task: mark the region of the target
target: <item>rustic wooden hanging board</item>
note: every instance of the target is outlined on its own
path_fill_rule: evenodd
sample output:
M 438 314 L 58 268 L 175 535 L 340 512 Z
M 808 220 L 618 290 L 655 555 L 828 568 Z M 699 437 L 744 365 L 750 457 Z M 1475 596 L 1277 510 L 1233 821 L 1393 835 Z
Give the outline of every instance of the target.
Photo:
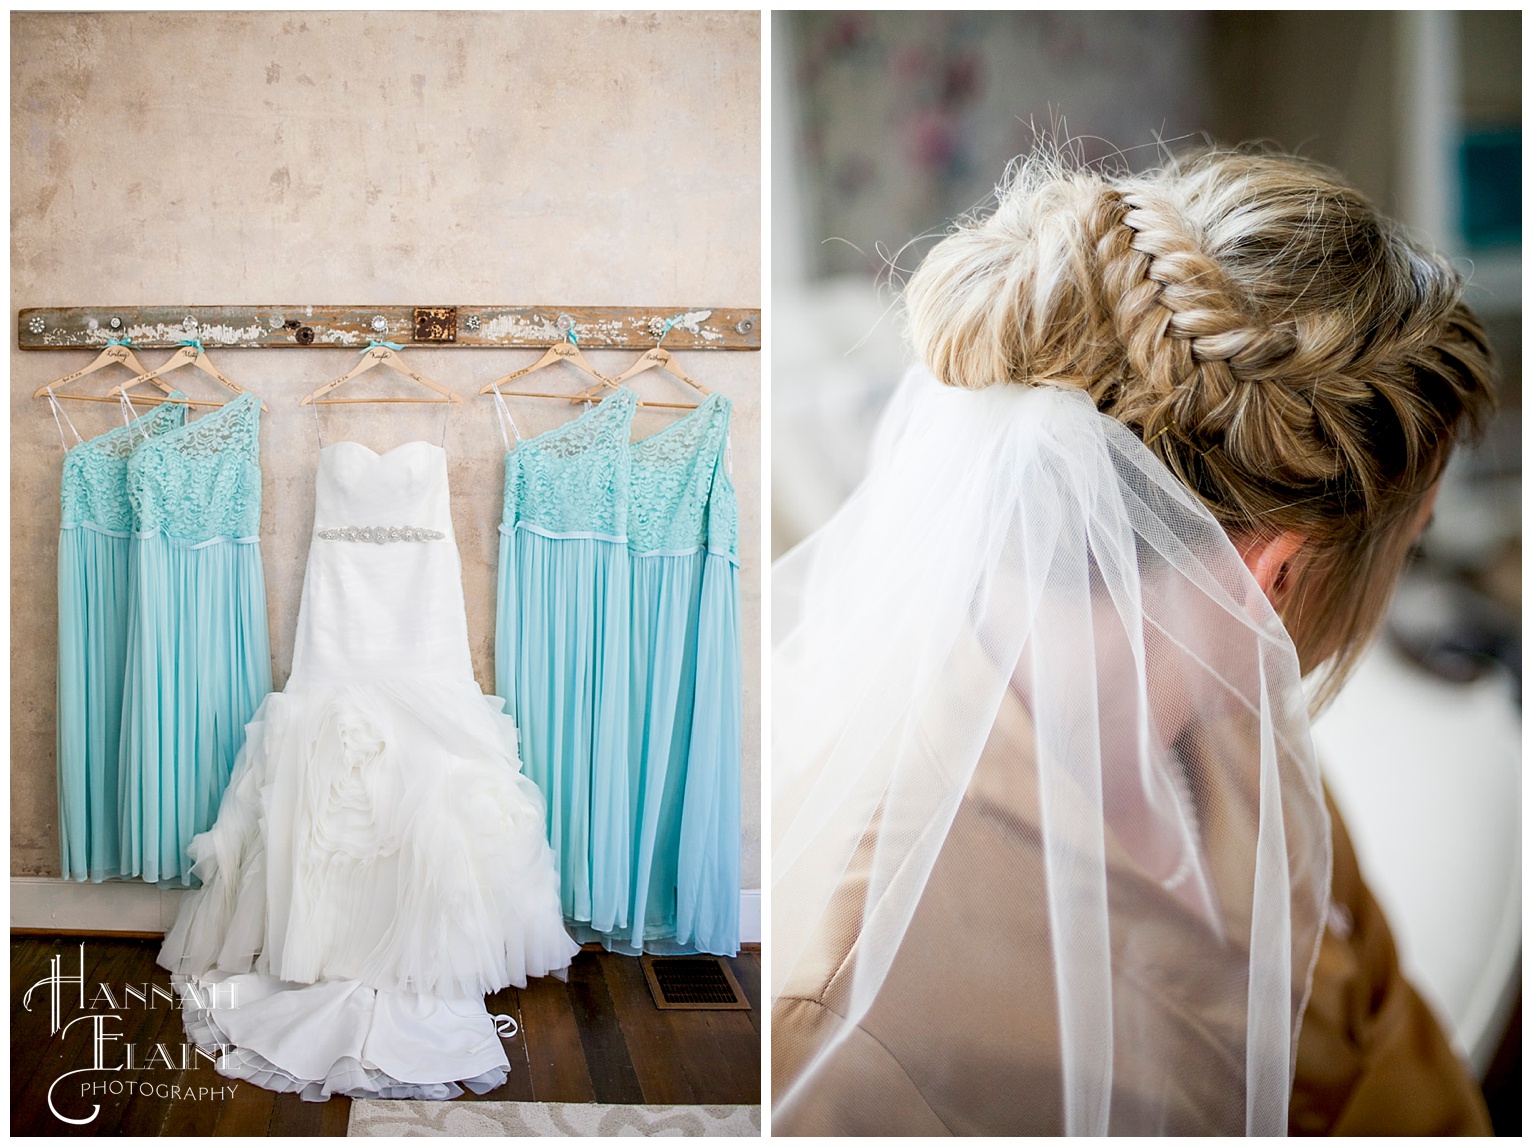
M 430 306 L 271 306 L 117 307 L 24 308 L 18 312 L 18 347 L 23 350 L 100 348 L 111 338 L 129 337 L 133 349 L 172 348 L 191 338 L 199 339 L 206 348 L 261 347 L 360 348 L 373 340 L 420 346 L 543 348 L 563 340 L 572 322 L 581 349 L 645 349 L 655 346 L 667 320 L 676 320 L 664 337 L 666 350 L 760 350 L 762 317 L 759 309 L 705 308 Z

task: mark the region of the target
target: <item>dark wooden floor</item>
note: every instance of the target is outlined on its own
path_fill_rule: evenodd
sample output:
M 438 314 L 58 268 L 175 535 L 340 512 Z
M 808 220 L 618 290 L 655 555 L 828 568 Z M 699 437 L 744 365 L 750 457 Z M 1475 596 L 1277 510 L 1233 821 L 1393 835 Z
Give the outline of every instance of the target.
M 110 986 L 116 1011 L 100 996 L 93 1010 L 121 1015 L 121 1041 L 106 1045 L 102 1059 L 108 1065 L 124 1063 L 124 1043 L 132 1043 L 136 1071 L 92 1072 L 70 1077 L 54 1089 L 55 1104 L 63 1115 L 83 1119 L 99 1104 L 95 1119 L 74 1127 L 49 1112 L 47 1090 L 62 1073 L 91 1064 L 91 1020 L 49 1037 L 49 1003 L 43 988 L 33 994 L 30 1012 L 21 1005 L 26 988 L 48 975 L 50 956 L 62 953 L 65 976 L 78 971 L 80 937 L 25 937 L 12 938 L 12 1135 L 344 1135 L 351 1100 L 310 1103 L 219 1076 L 204 1059 L 179 1069 L 184 1041 L 180 1012 L 160 1000 L 151 1008 L 124 998 L 121 985 L 169 984 L 168 974 L 152 963 L 159 940 L 84 938 L 86 998 L 89 1005 L 102 982 Z M 520 1032 L 503 1042 L 512 1066 L 505 1086 L 482 1097 L 466 1093 L 462 1099 L 671 1104 L 752 1104 L 760 1102 L 760 953 L 747 950 L 729 963 L 753 1006 L 747 1011 L 662 1011 L 654 1007 L 638 960 L 587 950 L 574 960 L 567 983 L 549 978 L 488 997 L 489 1010 L 514 1016 Z M 77 987 L 63 994 L 61 1018 L 66 1023 L 81 1013 Z M 146 1067 L 156 1044 L 163 1044 L 176 1067 L 167 1067 L 162 1056 Z M 102 1093 L 82 1097 L 79 1082 L 108 1083 Z

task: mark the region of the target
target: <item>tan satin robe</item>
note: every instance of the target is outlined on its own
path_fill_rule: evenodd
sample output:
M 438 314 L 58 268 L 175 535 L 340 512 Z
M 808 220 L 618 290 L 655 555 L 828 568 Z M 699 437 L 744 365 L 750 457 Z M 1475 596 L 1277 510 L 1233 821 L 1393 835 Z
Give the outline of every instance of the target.
M 1041 872 L 1035 789 L 1028 766 L 1032 726 L 1021 706 L 1008 699 L 999 716 L 901 947 L 870 1011 L 839 1053 L 798 1092 L 788 1114 L 773 1114 L 773 1134 L 1058 1134 L 1062 1132 L 1057 1016 L 1044 899 L 1024 875 Z M 1348 836 L 1331 803 L 1333 843 L 1332 926 L 1325 932 L 1302 1029 L 1288 1126 L 1291 1133 L 1394 1134 L 1490 1133 L 1483 1097 L 1451 1050 L 1424 1002 L 1401 976 L 1387 925 L 1362 881 Z M 1222 1064 L 1228 1032 L 1243 1033 L 1245 1015 L 1186 1014 L 1175 989 L 1176 968 L 1159 967 L 1152 982 L 1116 982 L 1113 1003 L 1119 1017 L 1137 1010 L 1168 1035 L 1159 1052 L 1187 1068 L 1172 1074 L 1174 1095 L 1148 1095 L 1157 1084 L 1137 1078 L 1132 1061 L 1114 1062 L 1113 1119 L 1131 1117 L 1142 1095 L 1146 1110 L 1162 1110 L 1164 1133 L 1202 1133 L 1243 1123 L 1243 1064 Z M 773 1101 L 781 1099 L 834 1028 L 849 1001 L 849 954 L 855 942 L 871 852 L 865 846 L 855 855 L 817 940 L 772 1010 Z M 1189 923 L 1155 881 L 1120 876 L 1135 867 L 1108 834 L 1114 944 L 1152 945 Z M 1229 875 L 1230 888 L 1248 887 L 1249 871 Z M 1203 832 L 1232 831 L 1204 815 Z M 1231 840 L 1218 855 L 1249 855 Z M 1225 898 L 1225 911 L 1241 912 L 1237 894 Z M 1241 975 L 1242 954 L 1229 965 Z M 1219 973 L 1206 963 L 1197 974 Z

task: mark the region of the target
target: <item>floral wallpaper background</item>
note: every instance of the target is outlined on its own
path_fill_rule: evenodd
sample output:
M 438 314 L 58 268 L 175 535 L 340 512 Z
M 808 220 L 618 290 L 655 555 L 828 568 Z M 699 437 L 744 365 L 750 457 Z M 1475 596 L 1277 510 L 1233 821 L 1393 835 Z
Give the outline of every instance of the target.
M 809 276 L 886 269 L 886 261 L 912 238 L 939 234 L 949 219 L 983 203 L 1011 159 L 1032 147 L 1039 130 L 1072 137 L 1087 161 L 1115 155 L 1132 167 L 1148 166 L 1156 154 L 1156 139 L 1179 140 L 1206 126 L 1205 13 L 981 12 L 792 13 L 789 26 L 796 73 L 797 155 Z M 926 245 L 917 242 L 899 266 L 911 268 Z

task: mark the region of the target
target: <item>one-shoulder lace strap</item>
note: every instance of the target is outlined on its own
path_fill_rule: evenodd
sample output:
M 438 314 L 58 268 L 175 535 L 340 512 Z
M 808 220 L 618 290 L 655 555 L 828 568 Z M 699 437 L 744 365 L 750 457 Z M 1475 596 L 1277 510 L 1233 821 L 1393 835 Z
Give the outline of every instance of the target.
M 721 462 L 727 476 L 731 482 L 733 478 L 732 455 L 732 434 L 731 425 L 732 403 L 721 395 L 717 395 L 714 410 L 708 422 L 707 436 L 714 440 L 714 469 Z
M 241 451 L 254 461 L 257 451 L 257 433 L 260 405 L 252 392 L 247 391 L 221 408 L 212 412 L 188 426 L 183 436 L 176 441 L 178 452 L 193 457 L 208 456 L 230 450 Z
M 714 393 L 688 417 L 632 445 L 630 485 L 629 538 L 637 553 L 688 552 L 702 544 L 732 552 L 734 524 L 726 507 L 734 501 L 723 489 L 730 405 L 725 397 Z
M 731 482 L 733 478 L 732 455 L 732 430 L 731 426 L 732 404 L 728 399 L 720 396 L 714 416 L 715 421 L 720 425 L 723 440 L 722 444 L 723 460 L 726 473 Z
M 184 393 L 176 389 L 167 393 L 164 399 L 158 400 L 144 414 L 138 414 L 132 405 L 132 401 L 124 392 L 118 395 L 120 409 L 124 417 L 124 427 L 128 436 L 140 444 L 161 433 L 167 428 L 166 424 L 184 424 L 187 408 Z M 121 432 L 114 430 L 107 435 L 93 441 L 100 442 Z
M 148 435 L 155 436 L 180 426 L 184 426 L 189 408 L 186 403 L 186 394 L 175 388 L 165 396 L 167 400 L 156 404 L 149 411 L 135 419 L 135 423 L 145 428 Z
M 83 444 L 84 440 L 62 407 L 50 385 L 46 391 L 55 421 L 61 437 L 61 443 L 66 453 L 70 447 L 64 434 L 63 425 L 67 423 L 71 432 L 73 432 L 77 440 L 77 444 Z
M 719 393 L 709 396 L 695 413 L 663 430 L 633 444 L 634 454 L 657 466 L 688 467 L 695 465 L 703 452 L 723 451 L 727 448 L 729 419 L 731 403 Z
M 259 538 L 261 487 L 259 472 L 259 397 L 248 391 L 217 410 L 162 437 L 135 454 L 142 464 L 129 464 L 128 494 L 133 504 L 134 530 L 142 537 L 159 532 L 187 543 L 210 544 L 221 538 L 241 542 Z
M 91 449 L 92 454 L 119 460 L 125 459 L 137 448 L 151 439 L 184 424 L 186 406 L 181 401 L 165 401 L 154 404 L 145 414 L 139 415 L 129 407 L 132 416 L 123 427 L 114 428 L 85 442 Z M 169 400 L 185 399 L 183 393 L 176 389 L 167 396 Z
M 631 430 L 631 422 L 637 399 L 636 392 L 623 387 L 575 419 L 528 442 L 529 447 L 534 445 L 539 452 L 557 458 L 571 458 L 586 454 L 600 446 L 619 451 L 625 449 Z

